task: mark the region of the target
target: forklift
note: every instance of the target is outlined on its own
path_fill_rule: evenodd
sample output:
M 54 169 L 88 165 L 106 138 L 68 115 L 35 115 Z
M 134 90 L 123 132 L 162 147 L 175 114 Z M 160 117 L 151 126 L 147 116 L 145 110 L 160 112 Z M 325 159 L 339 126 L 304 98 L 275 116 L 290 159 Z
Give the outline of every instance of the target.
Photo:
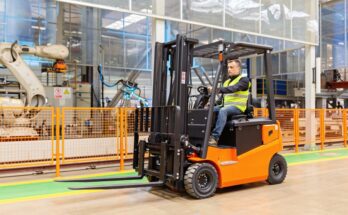
M 188 38 L 182 35 L 177 35 L 176 40 L 165 43 L 155 43 L 155 56 L 153 88 L 153 107 L 135 109 L 134 149 L 133 168 L 138 172 L 138 176 L 73 180 L 63 180 L 63 182 L 88 182 L 132 180 L 147 178 L 149 183 L 136 183 L 99 186 L 75 187 L 69 188 L 74 190 L 97 189 L 117 189 L 126 188 L 164 186 L 176 191 L 186 192 L 191 196 L 198 199 L 214 196 L 216 189 L 260 181 L 266 181 L 270 184 L 278 184 L 283 182 L 287 173 L 287 164 L 284 158 L 278 153 L 282 150 L 282 142 L 280 126 L 275 117 L 275 107 L 271 63 L 271 55 L 272 47 L 246 43 L 234 43 L 221 40 L 210 44 L 197 46 L 199 40 Z M 266 80 L 269 117 L 265 118 L 252 118 L 250 113 L 235 115 L 229 118 L 217 145 L 213 146 L 209 145 L 209 138 L 214 122 L 215 89 L 222 84 L 222 76 L 228 60 L 243 58 L 262 54 L 264 61 Z M 200 95 L 193 106 L 189 109 L 189 99 L 192 89 L 192 64 L 194 58 L 202 58 L 215 59 L 219 62 L 213 83 L 213 91 L 208 95 L 207 86 L 202 85 L 197 88 Z M 139 135 L 145 132 L 149 135 L 147 141 L 139 139 Z

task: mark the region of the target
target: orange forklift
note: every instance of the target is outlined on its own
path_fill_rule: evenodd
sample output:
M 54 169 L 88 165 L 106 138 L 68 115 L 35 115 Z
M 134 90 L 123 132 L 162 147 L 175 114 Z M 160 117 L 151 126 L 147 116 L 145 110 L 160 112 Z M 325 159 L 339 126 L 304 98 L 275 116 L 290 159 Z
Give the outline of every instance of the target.
M 205 45 L 197 46 L 198 41 L 178 34 L 176 40 L 166 43 L 156 43 L 153 88 L 153 106 L 149 108 L 137 108 L 135 114 L 134 152 L 133 167 L 137 172 L 138 176 L 128 177 L 69 180 L 64 182 L 84 182 L 134 180 L 147 177 L 149 183 L 137 183 L 82 187 L 74 187 L 69 189 L 114 189 L 140 187 L 166 186 L 176 191 L 186 191 L 190 196 L 199 199 L 213 196 L 217 188 L 221 188 L 259 181 L 266 181 L 270 184 L 278 184 L 283 182 L 287 173 L 287 164 L 285 160 L 278 152 L 282 150 L 282 143 L 280 127 L 275 117 L 275 110 L 273 84 L 271 73 L 271 47 L 245 43 L 235 43 L 220 41 Z M 210 146 L 208 142 L 215 118 L 213 110 L 216 95 L 214 90 L 223 83 L 223 74 L 228 60 L 255 55 L 262 55 L 264 59 L 264 68 L 266 76 L 266 84 L 268 96 L 267 100 L 268 104 L 269 118 L 252 118 L 249 106 L 244 114 L 230 117 L 218 142 L 217 146 Z M 208 94 L 208 90 L 201 77 L 202 85 L 196 89 L 199 93 L 193 105 L 189 105 L 192 95 L 192 64 L 194 58 L 200 58 L 217 59 L 218 67 L 214 75 L 213 88 L 211 95 Z M 148 141 L 139 140 L 139 135 L 143 135 L 148 134 Z

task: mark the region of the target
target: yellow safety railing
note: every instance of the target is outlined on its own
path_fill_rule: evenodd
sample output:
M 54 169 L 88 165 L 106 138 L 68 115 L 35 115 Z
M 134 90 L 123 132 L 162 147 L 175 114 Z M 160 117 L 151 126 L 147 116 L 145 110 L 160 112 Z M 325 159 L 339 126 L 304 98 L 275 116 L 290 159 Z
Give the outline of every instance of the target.
M 80 108 L 64 107 L 61 111 L 60 120 L 57 120 L 58 127 L 61 119 L 61 134 L 60 161 L 57 165 L 57 172 L 59 171 L 60 165 L 109 161 L 119 161 L 120 170 L 124 170 L 125 159 L 131 158 L 131 155 L 133 151 L 133 133 L 128 132 L 131 130 L 134 131 L 134 112 L 135 108 Z M 56 113 L 60 113 L 58 109 Z M 57 145 L 60 144 L 58 140 Z
M 296 152 L 298 152 L 300 146 L 311 143 L 319 145 L 320 149 L 324 149 L 326 145 L 334 143 L 342 143 L 346 148 L 348 135 L 347 134 L 347 109 L 276 109 L 276 116 L 280 124 L 282 130 L 283 144 L 285 146 L 293 146 Z M 268 110 L 265 108 L 254 108 L 254 117 L 268 117 Z
M 54 132 L 55 121 L 54 114 L 54 108 L 46 107 L 35 108 L 33 107 L 28 108 L 20 107 L 0 107 L 0 170 L 6 169 L 52 165 L 54 164 L 55 137 Z
M 46 107 L 42 108 L 22 108 L 14 107 L 8 108 L 0 107 L 0 170 L 31 167 L 56 166 L 56 175 L 60 176 L 60 169 L 62 165 L 108 161 L 119 163 L 119 169 L 123 170 L 126 159 L 131 159 L 133 155 L 133 144 L 135 120 L 135 108 L 73 108 L 69 107 L 59 108 Z M 322 150 L 327 145 L 333 143 L 342 143 L 346 148 L 348 135 L 347 109 L 276 109 L 276 116 L 282 131 L 283 146 L 293 147 L 297 153 L 301 146 L 310 143 L 317 144 Z M 146 109 L 138 115 L 138 127 L 140 138 L 146 139 L 150 125 L 150 109 Z M 270 114 L 266 108 L 254 108 L 254 117 L 266 117 Z
M 282 129 L 283 143 L 285 145 L 294 145 L 295 141 L 294 136 L 295 125 L 294 120 L 288 120 L 291 119 L 295 119 L 294 115 L 295 113 L 295 111 L 290 109 L 283 109 L 281 110 L 276 112 L 276 117 L 279 122 Z M 263 116 L 267 116 L 268 115 L 267 112 L 264 111 Z
M 55 108 L 49 107 L 36 108 L 0 107 L 0 170 L 19 168 L 50 166 L 56 166 L 56 175 L 59 176 L 61 165 L 105 161 L 119 161 L 121 171 L 124 167 L 125 159 L 132 158 L 133 148 L 134 114 L 135 108 Z

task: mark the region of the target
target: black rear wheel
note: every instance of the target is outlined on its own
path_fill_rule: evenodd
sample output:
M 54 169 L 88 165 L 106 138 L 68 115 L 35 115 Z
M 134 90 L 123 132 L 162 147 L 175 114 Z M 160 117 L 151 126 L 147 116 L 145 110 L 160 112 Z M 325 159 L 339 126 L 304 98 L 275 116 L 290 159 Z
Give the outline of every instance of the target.
M 283 156 L 279 155 L 280 154 L 275 154 L 272 158 L 269 165 L 269 175 L 267 181 L 270 184 L 278 184 L 283 182 L 287 174 L 287 163 Z
M 218 175 L 216 170 L 214 166 L 208 163 L 197 163 L 193 164 L 186 170 L 184 178 L 184 183 L 186 192 L 191 196 L 198 199 L 207 198 L 213 196 L 216 190 L 218 183 Z

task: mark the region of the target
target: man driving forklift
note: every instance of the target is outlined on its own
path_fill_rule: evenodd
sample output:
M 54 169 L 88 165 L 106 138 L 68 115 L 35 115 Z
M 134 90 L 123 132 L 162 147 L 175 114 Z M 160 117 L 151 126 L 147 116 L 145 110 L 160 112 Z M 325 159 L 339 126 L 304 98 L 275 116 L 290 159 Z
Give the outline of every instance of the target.
M 191 196 L 198 199 L 207 198 L 213 196 L 217 188 L 221 188 L 260 181 L 266 181 L 270 184 L 278 184 L 283 182 L 287 173 L 287 162 L 279 153 L 282 149 L 282 141 L 280 125 L 276 120 L 271 56 L 272 47 L 255 44 L 226 42 L 222 40 L 212 43 L 195 47 L 198 41 L 178 34 L 176 40 L 165 43 L 156 43 L 153 82 L 153 107 L 136 109 L 134 118 L 133 167 L 139 175 L 135 176 L 71 180 L 64 180 L 64 182 L 89 182 L 133 180 L 148 178 L 148 183 L 136 183 L 100 185 L 84 187 L 72 187 L 73 190 L 96 189 L 119 189 L 123 188 L 165 186 L 177 191 L 185 191 Z M 234 66 L 238 72 L 238 76 L 227 82 L 220 90 L 216 90 L 219 83 L 220 77 L 227 60 L 256 55 L 263 55 L 269 115 L 263 118 L 248 118 L 244 113 L 241 118 L 235 116 L 227 122 L 219 140 L 219 147 L 213 147 L 208 145 L 213 118 L 213 113 L 216 91 L 234 93 L 225 95 L 225 106 L 233 106 L 241 112 L 246 109 L 248 90 L 251 86 L 248 80 L 248 88 L 233 91 L 228 89 L 237 87 L 242 79 L 240 75 L 240 63 L 230 63 L 232 73 Z M 203 109 L 204 105 L 193 108 L 188 107 L 192 80 L 191 67 L 194 58 L 219 59 L 216 75 L 212 84 L 213 88 L 210 98 L 208 109 Z M 148 134 L 147 140 L 141 139 L 139 135 Z
M 239 115 L 244 113 L 247 107 L 247 102 L 251 85 L 249 78 L 241 76 L 241 69 L 242 65 L 240 60 L 235 59 L 228 61 L 227 69 L 228 75 L 228 79 L 224 82 L 223 87 L 217 89 L 217 93 L 222 93 L 222 103 L 214 107 L 214 111 L 217 115 L 217 120 L 211 136 L 209 140 L 209 145 L 217 145 L 218 140 L 222 133 L 226 123 L 228 117 L 235 115 Z M 209 86 L 207 91 L 212 92 L 212 86 Z

